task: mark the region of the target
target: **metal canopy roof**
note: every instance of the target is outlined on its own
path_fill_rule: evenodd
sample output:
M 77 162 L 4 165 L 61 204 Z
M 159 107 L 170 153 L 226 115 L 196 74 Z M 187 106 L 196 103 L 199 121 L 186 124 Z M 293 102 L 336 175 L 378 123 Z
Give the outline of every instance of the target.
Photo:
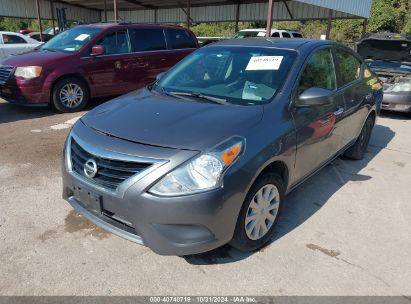
M 369 17 L 372 0 L 338 0 L 340 1 L 332 0 L 274 0 L 274 2 L 283 3 L 299 2 L 299 3 L 317 7 L 331 9 L 335 11 L 346 13 L 354 17 L 368 18 Z M 145 10 L 160 9 L 181 8 L 187 6 L 187 0 L 117 0 L 119 10 Z M 191 8 L 198 7 L 232 5 L 255 4 L 267 4 L 268 0 L 190 0 L 190 4 Z M 105 6 L 112 9 L 113 5 L 113 0 L 92 0 L 88 1 L 80 0 L 63 0 L 59 2 L 64 2 L 69 4 L 78 5 L 86 8 L 93 9 L 104 10 Z
M 122 0 L 118 0 L 118 6 L 119 10 L 137 10 L 158 9 L 177 8 L 186 7 L 186 0 Z M 241 4 L 252 3 L 266 3 L 268 0 L 255 0 L 257 1 L 249 0 L 190 0 L 190 6 L 193 7 L 211 6 L 216 5 L 218 6 L 223 5 Z M 69 4 L 78 5 L 88 8 L 93 9 L 104 10 L 104 0 L 92 0 L 88 1 L 80 0 L 63 0 L 60 2 L 64 2 Z M 107 6 L 112 9 L 113 5 L 113 0 L 106 0 Z M 278 3 L 284 0 L 274 0 Z
M 177 8 L 186 7 L 186 0 L 122 0 L 118 0 L 118 6 L 119 10 L 137 10 L 158 9 Z M 191 7 L 209 6 L 216 5 L 243 4 L 247 3 L 268 2 L 265 0 L 259 0 L 255 1 L 251 0 L 237 0 L 239 1 L 231 0 L 191 0 Z M 104 10 L 104 0 L 92 0 L 88 1 L 80 0 L 66 0 L 62 1 L 69 4 L 80 5 L 87 8 L 93 9 Z M 112 9 L 113 5 L 113 0 L 106 0 L 107 6 Z M 283 0 L 274 0 L 278 2 Z
M 354 18 L 369 18 L 372 0 L 274 0 L 273 15 L 273 20 L 299 20 L 328 19 L 331 11 L 333 19 Z M 266 20 L 268 8 L 268 0 L 190 0 L 189 18 L 193 22 L 251 21 L 257 21 Z M 179 23 L 187 21 L 187 0 L 117 0 L 120 20 L 131 22 L 150 23 Z M 104 6 L 106 2 L 107 20 L 114 20 L 113 6 L 114 0 L 54 0 L 54 8 L 67 7 L 66 13 L 69 20 L 87 22 L 97 22 L 105 20 Z M 36 0 L 1 0 L 0 11 L 0 16 L 4 16 L 28 18 L 37 18 L 36 7 Z M 43 19 L 51 19 L 51 0 L 39 0 L 40 6 L 40 14 Z

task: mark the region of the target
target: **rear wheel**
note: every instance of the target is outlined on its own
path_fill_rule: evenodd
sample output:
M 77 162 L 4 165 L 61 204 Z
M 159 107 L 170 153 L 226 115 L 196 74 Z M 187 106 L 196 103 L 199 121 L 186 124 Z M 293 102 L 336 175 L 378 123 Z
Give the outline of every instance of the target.
M 258 249 L 262 247 L 271 239 L 282 208 L 284 193 L 284 186 L 282 180 L 277 174 L 270 173 L 262 176 L 257 180 L 251 188 L 248 194 L 240 212 L 233 238 L 230 244 L 234 247 L 242 251 L 250 251 Z
M 79 79 L 72 77 L 68 78 L 65 78 L 56 83 L 53 89 L 52 96 L 52 101 L 54 106 L 58 111 L 63 112 L 74 112 L 82 110 L 88 102 L 88 98 L 89 94 L 88 89 L 84 82 Z
M 357 139 L 354 145 L 347 150 L 343 155 L 347 157 L 355 160 L 359 160 L 363 159 L 371 137 L 372 130 L 374 125 L 374 121 L 372 117 L 368 117 L 364 125 L 359 137 Z

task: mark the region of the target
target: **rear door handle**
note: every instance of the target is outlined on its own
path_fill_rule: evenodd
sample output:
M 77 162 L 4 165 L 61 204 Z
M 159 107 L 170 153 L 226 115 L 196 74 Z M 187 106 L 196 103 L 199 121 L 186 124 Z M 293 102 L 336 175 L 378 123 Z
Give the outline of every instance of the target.
M 339 107 L 339 109 L 338 107 L 334 113 L 335 117 L 336 116 L 340 115 L 344 113 L 344 108 L 343 107 Z

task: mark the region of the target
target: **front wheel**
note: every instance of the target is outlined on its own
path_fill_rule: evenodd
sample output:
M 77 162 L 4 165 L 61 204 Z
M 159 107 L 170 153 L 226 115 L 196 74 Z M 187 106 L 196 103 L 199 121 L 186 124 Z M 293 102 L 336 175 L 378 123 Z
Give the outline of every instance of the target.
M 88 98 L 89 94 L 88 89 L 84 82 L 76 78 L 71 77 L 60 80 L 54 87 L 52 94 L 52 101 L 54 106 L 58 111 L 67 113 L 72 112 L 76 112 L 82 110 L 88 102 Z
M 251 188 L 241 209 L 237 222 L 233 238 L 230 244 L 239 250 L 244 251 L 251 251 L 256 250 L 264 246 L 270 239 L 274 233 L 274 229 L 277 223 L 282 209 L 284 194 L 284 186 L 281 178 L 277 174 L 270 173 L 264 175 L 257 180 Z

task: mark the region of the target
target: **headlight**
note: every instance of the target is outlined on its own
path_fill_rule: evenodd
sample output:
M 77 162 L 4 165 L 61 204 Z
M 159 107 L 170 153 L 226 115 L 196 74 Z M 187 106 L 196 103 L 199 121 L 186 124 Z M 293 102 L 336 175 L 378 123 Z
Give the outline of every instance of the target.
M 245 140 L 240 137 L 236 136 L 230 138 L 221 144 L 211 149 L 206 153 L 199 156 L 182 166 L 169 173 L 150 189 L 150 193 L 161 196 L 173 196 L 184 195 L 207 191 L 221 186 L 223 177 L 225 172 L 241 155 L 244 151 L 245 145 Z
M 398 83 L 393 86 L 391 90 L 393 92 L 411 92 L 411 82 L 409 83 Z
M 42 67 L 38 66 L 28 66 L 26 67 L 17 67 L 14 74 L 15 77 L 21 77 L 27 79 L 32 79 L 40 76 L 42 69 Z

